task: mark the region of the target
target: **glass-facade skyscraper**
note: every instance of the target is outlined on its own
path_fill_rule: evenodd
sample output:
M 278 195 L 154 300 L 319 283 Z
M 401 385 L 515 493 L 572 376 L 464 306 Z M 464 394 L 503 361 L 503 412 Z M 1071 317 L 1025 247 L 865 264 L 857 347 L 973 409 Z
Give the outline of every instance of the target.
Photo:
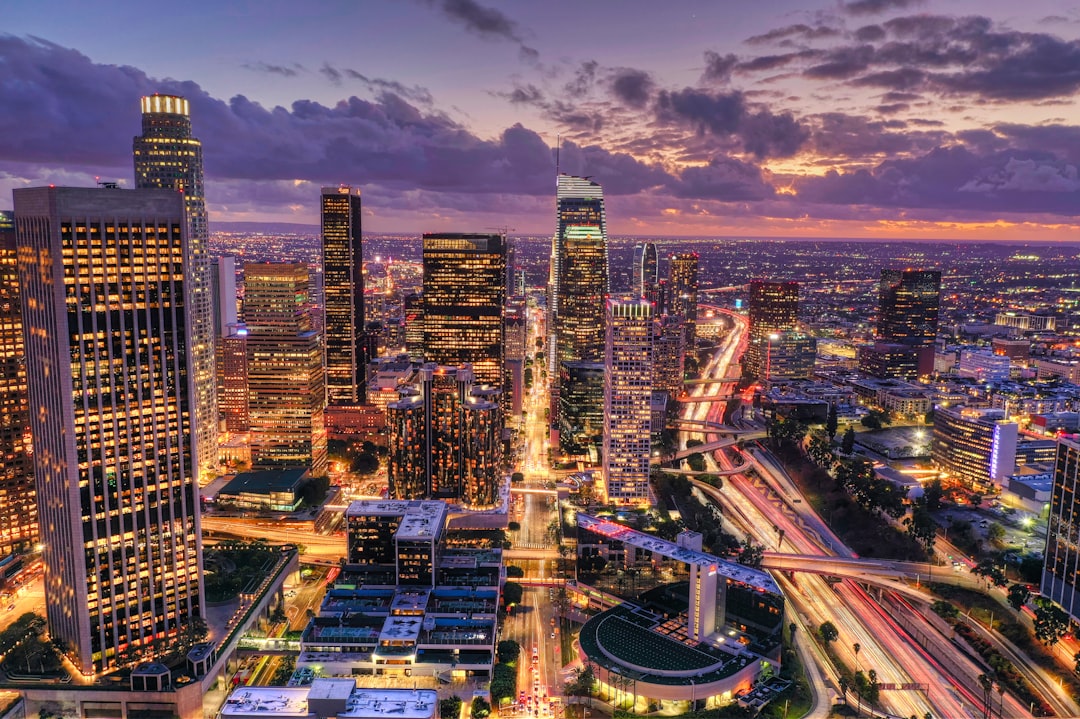
M 133 139 L 135 183 L 136 188 L 160 188 L 182 191 L 190 228 L 185 269 L 188 275 L 190 327 L 190 361 L 195 380 L 193 406 L 197 419 L 195 423 L 197 468 L 201 472 L 215 471 L 217 461 L 217 412 L 213 304 L 203 170 L 201 141 L 193 137 L 189 101 L 183 97 L 157 94 L 141 98 L 142 134 Z
M 327 397 L 330 404 L 356 405 L 365 398 L 365 371 L 369 360 L 365 338 L 365 321 L 360 189 L 344 185 L 321 189 L 321 213 L 326 374 Z
M 699 255 L 695 252 L 674 253 L 669 260 L 669 285 L 671 296 L 669 312 L 679 318 L 683 325 L 685 345 L 685 351 L 693 352 L 696 345 L 697 300 L 699 284 L 698 277 Z
M 504 355 L 503 316 L 506 265 L 505 238 L 498 234 L 431 233 L 423 235 L 423 308 L 424 354 L 426 361 L 449 366 L 472 365 L 476 382 L 498 388 L 503 386 L 503 363 Z
M 777 282 L 762 280 L 753 280 L 749 286 L 749 300 L 748 307 L 749 325 L 748 329 L 749 341 L 744 362 L 746 371 L 755 377 L 764 378 L 768 373 L 772 344 L 776 342 L 771 336 L 793 331 L 797 328 L 799 297 L 799 284 L 793 281 Z
M 1059 439 L 1056 457 L 1047 531 L 1044 566 L 1040 590 L 1042 594 L 1057 603 L 1076 621 L 1080 620 L 1080 444 L 1075 437 Z
M 633 293 L 655 302 L 658 282 L 658 258 L 656 245 L 650 242 L 646 242 L 635 245 L 633 259 L 632 273 Z
M 20 287 L 23 292 L 29 398 L 45 570 L 46 606 L 50 636 L 84 674 L 106 671 L 151 648 L 155 640 L 178 636 L 204 615 L 199 508 L 191 439 L 198 434 L 192 400 L 196 378 L 189 373 L 188 303 L 191 295 L 184 199 L 175 191 L 81 188 L 34 188 L 14 190 Z

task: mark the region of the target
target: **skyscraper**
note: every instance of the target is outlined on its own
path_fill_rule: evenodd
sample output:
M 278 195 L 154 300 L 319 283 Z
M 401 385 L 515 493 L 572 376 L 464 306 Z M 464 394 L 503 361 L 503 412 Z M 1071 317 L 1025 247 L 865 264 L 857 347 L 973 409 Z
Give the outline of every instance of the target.
M 369 359 L 364 333 L 365 322 L 363 264 L 361 230 L 361 198 L 359 189 L 343 186 L 322 188 L 321 200 L 324 301 L 324 321 L 327 396 L 329 403 L 352 405 L 362 402 L 365 396 L 365 371 Z
M 652 348 L 652 304 L 643 299 L 637 298 L 632 300 L 607 300 L 606 307 L 604 412 L 603 457 L 603 474 L 607 498 L 618 503 L 645 503 L 648 499 L 649 465 L 651 448 Z
M 1040 590 L 1043 595 L 1058 603 L 1076 621 L 1080 620 L 1080 525 L 1077 521 L 1077 516 L 1080 511 L 1080 444 L 1075 437 L 1060 439 L 1056 458 L 1047 532 L 1044 567 Z
M 234 334 L 239 324 L 238 317 L 238 302 L 236 272 L 236 258 L 232 256 L 221 256 L 211 260 L 211 283 L 213 303 L 213 327 L 215 337 L 219 339 Z
M 37 517 L 32 459 L 30 455 L 30 423 L 27 393 L 24 342 L 16 257 L 16 245 L 13 215 L 0 211 L 0 417 L 4 418 L 0 426 L 0 557 L 5 557 L 37 540 Z
M 882 341 L 918 347 L 932 346 L 936 340 L 940 302 L 941 272 L 936 270 L 896 270 L 882 269 L 879 292 L 880 310 L 877 322 L 877 336 Z
M 247 333 L 249 420 L 251 436 L 252 466 L 256 468 L 277 469 L 302 466 L 310 468 L 313 476 L 325 475 L 327 460 L 327 439 L 325 425 L 326 390 L 322 343 L 319 335 L 313 328 L 313 317 L 308 298 L 309 268 L 301 264 L 248 263 L 245 267 L 245 292 L 244 311 Z
M 501 483 L 501 434 L 503 422 L 497 394 L 474 387 L 471 367 L 441 367 L 428 362 L 420 369 L 417 386 L 408 388 L 400 399 L 387 405 L 389 494 L 392 499 L 419 499 L 438 498 L 460 501 L 467 506 L 479 508 L 491 507 L 497 502 Z
M 658 257 L 655 243 L 645 242 L 635 246 L 634 250 L 632 271 L 633 293 L 654 302 L 658 281 Z
M 190 228 L 185 269 L 188 275 L 190 325 L 190 362 L 195 378 L 193 399 L 196 467 L 199 472 L 214 471 L 217 463 L 217 414 L 213 306 L 201 142 L 193 136 L 188 100 L 181 97 L 157 94 L 141 98 L 142 134 L 133 139 L 135 183 L 136 188 L 160 188 L 182 191 Z
M 685 351 L 693 352 L 696 345 L 696 331 L 699 255 L 695 252 L 685 252 L 671 255 L 669 262 L 669 281 L 671 296 L 670 314 L 680 317 L 684 329 Z
M 442 365 L 456 366 L 471 364 L 477 382 L 499 388 L 503 387 L 503 368 L 504 346 L 502 313 L 505 299 L 505 237 L 495 234 L 432 233 L 423 235 L 423 292 L 424 354 L 426 361 Z
M 796 330 L 798 317 L 799 287 L 797 282 L 773 282 L 762 280 L 755 280 L 750 283 L 748 311 L 749 319 L 749 342 L 746 353 L 745 368 L 749 374 L 762 379 L 765 375 L 771 352 L 771 343 L 775 343 L 779 338 L 772 336 Z
M 877 345 L 869 350 L 870 354 L 888 353 L 899 355 L 896 345 L 908 348 L 909 360 L 898 364 L 903 366 L 914 365 L 916 369 L 914 375 L 898 366 L 895 371 L 889 366 L 881 376 L 914 379 L 914 377 L 932 374 L 940 302 L 941 272 L 936 270 L 896 270 L 882 269 L 879 291 L 879 314 L 877 322 Z M 872 364 L 868 361 L 859 366 Z
M 20 287 L 24 294 L 28 385 L 45 568 L 46 605 L 50 635 L 84 674 L 115 668 L 130 651 L 148 648 L 155 639 L 175 636 L 203 614 L 199 509 L 191 442 L 197 431 L 191 400 L 195 378 L 189 374 L 188 301 L 191 296 L 184 198 L 176 191 L 69 188 L 15 189 Z

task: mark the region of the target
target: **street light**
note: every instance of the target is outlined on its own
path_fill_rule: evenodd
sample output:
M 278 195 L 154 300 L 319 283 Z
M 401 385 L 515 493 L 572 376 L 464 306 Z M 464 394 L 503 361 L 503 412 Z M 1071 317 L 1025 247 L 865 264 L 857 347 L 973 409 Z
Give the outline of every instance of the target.
M 767 359 L 765 377 L 766 384 L 769 382 L 771 371 L 771 349 L 773 342 L 778 341 L 781 336 L 777 333 L 770 333 L 767 338 Z

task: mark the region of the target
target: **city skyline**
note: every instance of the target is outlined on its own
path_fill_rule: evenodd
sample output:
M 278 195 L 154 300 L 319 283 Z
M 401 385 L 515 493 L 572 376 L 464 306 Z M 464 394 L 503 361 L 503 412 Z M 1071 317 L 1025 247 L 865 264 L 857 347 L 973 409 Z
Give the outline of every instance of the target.
M 8 140 L 0 196 L 21 185 L 90 185 L 96 177 L 128 183 L 122 148 L 131 141 L 120 118 L 132 97 L 161 92 L 188 96 L 207 152 L 207 203 L 212 222 L 247 221 L 318 223 L 311 201 L 321 186 L 352 181 L 365 191 L 365 226 L 373 232 L 472 229 L 509 224 L 524 232 L 547 232 L 548 196 L 556 170 L 595 177 L 608 190 L 613 236 L 781 236 L 1068 240 L 1075 239 L 1080 133 L 1075 123 L 1079 12 L 1056 3 L 935 3 L 891 0 L 733 8 L 685 3 L 659 8 L 643 2 L 617 14 L 608 3 L 590 4 L 580 28 L 602 26 L 606 32 L 587 44 L 553 12 L 537 8 L 435 0 L 364 9 L 364 23 L 348 22 L 358 10 L 324 2 L 326 13 L 297 11 L 278 3 L 256 17 L 198 2 L 176 21 L 176 32 L 150 46 L 154 13 L 127 13 L 123 5 L 94 13 L 68 2 L 11 8 L 7 35 L 0 36 L 1 80 L 10 99 L 0 116 Z M 206 51 L 193 61 L 173 49 L 196 23 Z M 346 28 L 361 41 L 335 44 Z

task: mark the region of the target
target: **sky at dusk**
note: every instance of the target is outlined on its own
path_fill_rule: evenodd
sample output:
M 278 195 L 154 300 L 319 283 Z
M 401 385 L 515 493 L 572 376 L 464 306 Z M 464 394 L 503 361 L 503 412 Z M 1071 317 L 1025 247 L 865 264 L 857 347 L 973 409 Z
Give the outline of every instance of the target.
M 0 30 L 0 209 L 11 208 L 11 188 L 47 184 L 90 185 L 96 177 L 132 185 L 131 141 L 140 131 L 139 96 L 156 92 L 181 94 L 191 99 L 194 133 L 203 142 L 211 223 L 232 221 L 317 223 L 319 186 L 345 183 L 363 187 L 366 231 L 470 231 L 506 225 L 523 234 L 553 232 L 557 136 L 562 137 L 561 171 L 592 176 L 606 188 L 610 232 L 638 236 L 764 236 L 1080 240 L 1080 3 L 1057 0 L 849 0 L 845 1 L 645 0 L 603 1 L 375 0 L 188 0 L 170 3 L 6 0 Z

